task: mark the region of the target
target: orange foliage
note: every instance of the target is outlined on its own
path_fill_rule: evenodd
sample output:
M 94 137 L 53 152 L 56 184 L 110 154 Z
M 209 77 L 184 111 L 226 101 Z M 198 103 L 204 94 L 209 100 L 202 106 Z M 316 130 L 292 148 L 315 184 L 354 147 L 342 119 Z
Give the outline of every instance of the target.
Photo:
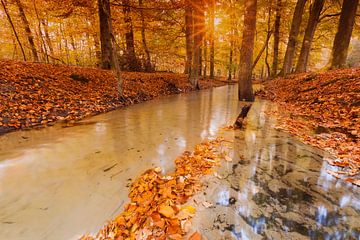
M 124 98 L 119 99 L 116 90 L 116 81 L 112 72 L 93 68 L 86 68 L 70 66 L 10 61 L 0 61 L 0 133 L 18 129 L 23 129 L 54 124 L 57 120 L 69 121 L 78 120 L 88 116 L 109 111 L 124 106 L 156 98 L 160 96 L 192 91 L 192 87 L 187 80 L 187 76 L 182 74 L 162 73 L 134 73 L 123 72 L 124 84 Z M 208 88 L 226 84 L 219 81 L 211 81 L 201 80 L 199 85 L 203 88 Z

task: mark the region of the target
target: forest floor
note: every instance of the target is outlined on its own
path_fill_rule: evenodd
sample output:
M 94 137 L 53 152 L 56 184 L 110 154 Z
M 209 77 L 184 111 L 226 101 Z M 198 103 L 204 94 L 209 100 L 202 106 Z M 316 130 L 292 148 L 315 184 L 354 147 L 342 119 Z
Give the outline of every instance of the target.
M 296 136 L 306 143 L 326 150 L 338 158 L 334 161 L 328 160 L 331 165 L 340 167 L 340 171 L 327 171 L 337 178 L 343 178 L 349 182 L 360 185 L 360 181 L 355 175 L 359 176 L 360 168 L 360 147 L 359 143 L 360 135 L 360 68 L 329 71 L 322 73 L 314 73 L 291 75 L 285 78 L 278 78 L 264 83 L 265 90 L 257 94 L 260 96 L 278 103 L 279 107 L 277 111 L 268 113 L 276 116 L 278 120 L 277 127 L 286 131 Z
M 189 83 L 185 74 L 163 73 L 139 73 L 121 72 L 124 80 L 124 98 L 119 99 L 116 90 L 116 79 L 111 71 L 92 68 L 13 61 L 0 61 L 0 134 L 19 129 L 27 129 L 51 125 L 59 121 L 71 122 L 90 116 L 110 111 L 120 107 L 142 102 L 162 96 L 194 91 Z M 220 80 L 200 79 L 200 89 L 222 86 L 229 83 Z

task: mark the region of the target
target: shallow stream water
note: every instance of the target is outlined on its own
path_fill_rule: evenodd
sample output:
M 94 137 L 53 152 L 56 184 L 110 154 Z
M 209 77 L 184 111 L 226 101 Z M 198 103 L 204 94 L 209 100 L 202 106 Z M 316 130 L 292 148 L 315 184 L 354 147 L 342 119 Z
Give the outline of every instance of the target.
M 59 125 L 45 129 L 16 132 L 0 136 L 0 239 L 24 240 L 35 239 L 76 239 L 83 234 L 97 232 L 105 222 L 118 214 L 126 201 L 130 182 L 150 167 L 159 166 L 166 171 L 172 171 L 174 159 L 184 151 L 193 149 L 194 145 L 205 139 L 221 135 L 221 128 L 234 122 L 243 104 L 237 101 L 237 86 L 227 86 L 195 93 L 182 94 L 154 100 L 86 119 L 71 127 Z M 224 164 L 218 171 L 225 179 L 207 178 L 208 189 L 195 197 L 214 203 L 214 208 L 199 208 L 193 227 L 199 230 L 209 239 L 253 239 L 257 238 L 294 239 L 308 237 L 334 239 L 349 236 L 359 239 L 360 213 L 360 203 L 359 190 L 350 185 L 337 181 L 325 173 L 326 165 L 323 160 L 324 153 L 302 144 L 286 134 L 273 129 L 273 120 L 264 115 L 265 109 L 274 106 L 267 102 L 257 101 L 249 115 L 249 123 L 245 130 L 225 133 L 235 140 L 232 152 L 233 162 Z

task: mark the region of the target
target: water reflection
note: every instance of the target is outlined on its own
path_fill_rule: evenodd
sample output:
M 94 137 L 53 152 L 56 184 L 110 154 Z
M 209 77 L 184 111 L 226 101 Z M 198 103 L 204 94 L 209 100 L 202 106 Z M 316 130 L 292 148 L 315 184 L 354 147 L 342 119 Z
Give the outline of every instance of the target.
M 129 182 L 146 170 L 154 166 L 162 166 L 167 172 L 173 168 L 173 160 L 185 150 L 193 149 L 194 145 L 217 134 L 220 128 L 231 123 L 239 112 L 239 105 L 236 86 L 229 86 L 200 92 L 168 97 L 136 105 L 87 119 L 71 127 L 62 128 L 57 126 L 37 131 L 19 132 L 12 133 L 0 137 L 0 239 L 76 239 L 77 235 L 89 232 L 95 233 L 108 220 L 118 214 L 127 198 Z
M 195 219 L 195 229 L 201 229 L 204 235 L 209 239 L 360 239 L 360 208 L 359 204 L 360 192 L 358 188 L 335 179 L 326 173 L 328 167 L 324 160 L 327 156 L 321 151 L 305 145 L 286 134 L 273 129 L 274 119 L 264 116 L 265 108 L 274 107 L 266 102 L 256 102 L 249 116 L 249 124 L 245 130 L 236 132 L 233 136 L 235 140 L 233 153 L 235 162 L 231 166 L 225 165 L 218 170 L 220 175 L 225 176 L 222 180 L 210 178 L 205 192 L 209 202 L 216 203 L 215 209 L 202 209 Z M 227 204 L 231 198 L 235 204 Z

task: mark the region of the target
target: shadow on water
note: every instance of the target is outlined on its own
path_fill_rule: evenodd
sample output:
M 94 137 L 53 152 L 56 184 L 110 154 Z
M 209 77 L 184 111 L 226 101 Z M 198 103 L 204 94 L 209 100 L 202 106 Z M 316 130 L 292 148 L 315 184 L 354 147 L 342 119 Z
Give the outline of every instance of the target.
M 274 106 L 267 102 L 261 101 L 255 102 L 248 118 L 248 124 L 244 130 L 234 132 L 234 145 L 230 153 L 234 160 L 231 164 L 226 163 L 217 170 L 222 179 L 208 178 L 207 187 L 205 191 L 206 200 L 214 204 L 215 208 L 207 209 L 199 207 L 199 213 L 194 220 L 194 229 L 201 229 L 202 233 L 209 239 L 360 239 L 360 190 L 354 186 L 337 180 L 328 175 L 325 170 L 329 168 L 323 159 L 327 154 L 319 150 L 303 144 L 287 134 L 274 129 L 275 120 L 265 114 L 265 110 Z

